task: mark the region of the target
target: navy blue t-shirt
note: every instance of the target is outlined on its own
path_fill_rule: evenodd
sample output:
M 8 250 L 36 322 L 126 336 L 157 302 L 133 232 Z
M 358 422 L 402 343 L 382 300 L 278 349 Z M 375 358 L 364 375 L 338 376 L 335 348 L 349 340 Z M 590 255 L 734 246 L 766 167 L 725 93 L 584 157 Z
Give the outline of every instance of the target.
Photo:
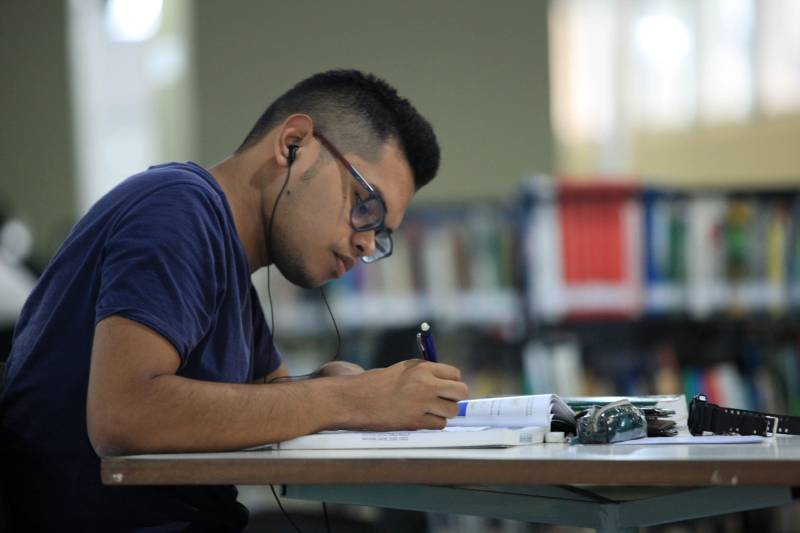
M 247 522 L 247 510 L 236 501 L 235 487 L 109 487 L 101 485 L 100 462 L 89 441 L 86 423 L 86 403 L 91 349 L 95 324 L 113 314 L 143 323 L 173 344 L 181 359 L 178 376 L 227 383 L 248 383 L 273 371 L 281 361 L 276 352 L 270 359 L 271 338 L 251 280 L 248 264 L 223 192 L 209 172 L 192 162 L 160 165 L 129 178 L 99 200 L 75 227 L 44 272 L 19 317 L 6 370 L 5 388 L 0 399 L 0 422 L 3 469 L 12 512 L 23 519 L 26 530 L 125 531 L 154 527 L 145 531 L 182 531 L 191 525 L 193 531 L 240 531 Z

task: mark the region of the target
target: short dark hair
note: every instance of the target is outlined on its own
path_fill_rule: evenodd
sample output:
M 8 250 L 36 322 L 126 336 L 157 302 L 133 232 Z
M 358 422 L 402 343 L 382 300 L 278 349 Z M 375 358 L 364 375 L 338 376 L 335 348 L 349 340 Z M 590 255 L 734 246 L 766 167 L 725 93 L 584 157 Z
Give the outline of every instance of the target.
M 383 144 L 391 140 L 397 142 L 413 173 L 416 191 L 431 181 L 438 170 L 440 159 L 440 148 L 430 123 L 421 116 L 408 100 L 399 96 L 395 88 L 376 76 L 355 70 L 332 70 L 316 74 L 298 83 L 277 99 L 265 110 L 236 151 L 240 152 L 255 144 L 271 130 L 291 115 L 297 113 L 307 114 L 314 120 L 315 126 L 344 153 L 351 152 L 375 161 Z

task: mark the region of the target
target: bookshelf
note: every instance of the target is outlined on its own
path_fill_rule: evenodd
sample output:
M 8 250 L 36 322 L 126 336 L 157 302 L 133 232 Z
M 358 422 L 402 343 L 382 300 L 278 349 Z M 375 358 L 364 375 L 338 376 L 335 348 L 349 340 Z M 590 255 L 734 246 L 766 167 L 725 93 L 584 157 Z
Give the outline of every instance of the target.
M 325 289 L 344 339 L 345 356 L 368 366 L 376 363 L 371 354 L 382 351 L 382 364 L 414 355 L 413 330 L 423 319 L 433 322 L 446 361 L 461 367 L 474 394 L 511 394 L 523 392 L 554 392 L 570 395 L 596 394 L 707 393 L 720 404 L 800 414 L 800 225 L 800 190 L 650 187 L 624 183 L 575 183 L 539 175 L 523 182 L 518 196 L 510 201 L 427 205 L 410 211 L 396 236 L 394 257 L 370 266 L 361 265 Z M 273 286 L 279 346 L 291 356 L 303 353 L 303 369 L 330 359 L 333 328 L 317 293 L 298 290 L 274 275 Z M 255 286 L 264 287 L 263 273 Z
M 530 340 L 522 353 L 526 387 L 533 391 L 576 386 L 557 376 L 565 366 L 586 394 L 684 393 L 689 397 L 702 391 L 720 404 L 800 415 L 800 358 L 798 354 L 800 315 L 800 190 L 651 187 L 626 184 L 576 184 L 539 176 L 523 183 L 523 249 L 526 295 L 530 316 L 527 333 Z
M 528 301 L 537 318 L 544 321 L 605 316 L 631 318 L 639 316 L 686 315 L 701 319 L 721 314 L 730 317 L 764 314 L 775 317 L 792 315 L 800 304 L 800 190 L 740 190 L 637 187 L 626 185 L 592 185 L 558 184 L 543 176 L 528 181 L 523 188 L 527 207 L 528 238 L 524 244 L 529 283 Z M 546 253 L 560 247 L 560 254 Z

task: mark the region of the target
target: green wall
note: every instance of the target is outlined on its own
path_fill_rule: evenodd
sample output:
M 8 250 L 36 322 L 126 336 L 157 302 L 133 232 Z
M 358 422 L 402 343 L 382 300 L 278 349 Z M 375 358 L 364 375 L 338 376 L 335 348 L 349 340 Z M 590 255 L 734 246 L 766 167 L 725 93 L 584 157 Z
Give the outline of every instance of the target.
M 443 161 L 439 177 L 421 193 L 421 199 L 507 198 L 515 192 L 519 178 L 526 173 L 553 169 L 549 112 L 546 2 L 511 0 L 498 4 L 475 0 L 345 1 L 336 2 L 239 0 L 230 2 L 198 1 L 185 6 L 190 15 L 192 89 L 164 96 L 158 105 L 187 107 L 182 125 L 162 123 L 166 159 L 190 157 L 209 165 L 231 153 L 268 103 L 292 84 L 314 72 L 337 67 L 352 67 L 370 71 L 389 80 L 433 122 L 443 149 Z M 49 260 L 77 217 L 74 141 L 66 33 L 66 2 L 49 2 L 46 9 L 35 2 L 5 0 L 0 18 L 0 102 L 0 163 L 0 212 L 20 217 L 32 226 L 35 236 L 34 262 L 41 264 Z M 172 19 L 168 8 L 164 24 Z
M 234 2 L 195 2 L 194 58 L 196 105 L 196 158 L 203 164 L 215 163 L 236 148 L 263 109 L 289 86 L 312 73 L 332 68 L 359 68 L 386 78 L 432 122 L 441 143 L 443 159 L 439 177 L 419 195 L 424 199 L 507 198 L 516 191 L 519 178 L 528 172 L 552 170 L 552 140 L 550 131 L 546 1 L 517 0 L 498 3 L 472 0 L 344 1 L 335 2 L 242 0 Z
M 74 222 L 75 208 L 73 140 L 66 44 L 65 2 L 47 2 L 46 9 L 41 3 L 22 0 L 4 0 L 0 17 L 0 70 L 2 78 L 0 85 L 0 151 L 0 211 L 23 219 L 31 225 L 35 238 L 34 261 L 40 264 L 47 261 Z

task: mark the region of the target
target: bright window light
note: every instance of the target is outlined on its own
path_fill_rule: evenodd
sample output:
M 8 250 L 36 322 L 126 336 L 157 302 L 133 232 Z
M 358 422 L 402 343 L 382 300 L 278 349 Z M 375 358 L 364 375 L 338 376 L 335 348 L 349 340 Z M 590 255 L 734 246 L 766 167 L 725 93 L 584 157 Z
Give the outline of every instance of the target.
M 689 51 L 690 45 L 690 38 L 689 33 L 684 23 L 676 17 L 667 15 L 653 15 L 645 18 L 637 23 L 635 31 L 635 41 L 637 46 L 646 57 L 654 62 L 661 62 L 671 64 L 680 63 L 685 57 Z
M 158 30 L 161 23 L 163 0 L 107 0 L 105 16 L 106 27 L 111 40 L 119 42 L 136 42 L 145 41 L 153 37 Z
M 759 4 L 761 30 L 758 35 L 759 43 L 757 60 L 758 74 L 757 78 L 759 103 L 767 115 L 774 116 L 800 112 L 800 34 L 797 30 L 797 22 L 800 18 L 800 3 L 795 0 L 772 0 Z
M 641 129 L 650 130 L 682 129 L 688 127 L 696 115 L 696 92 L 691 89 L 696 83 L 694 38 L 689 29 L 692 19 L 692 12 L 681 2 L 669 2 L 653 6 L 647 5 L 636 19 L 632 33 L 634 55 L 633 86 L 631 92 L 635 96 L 637 109 L 635 119 Z
M 754 0 L 706 0 L 698 4 L 698 34 L 699 86 L 699 115 L 702 120 L 711 123 L 745 121 L 750 114 L 753 102 L 753 88 L 754 84 L 752 67 L 753 51 L 753 28 L 755 21 L 755 11 Z

